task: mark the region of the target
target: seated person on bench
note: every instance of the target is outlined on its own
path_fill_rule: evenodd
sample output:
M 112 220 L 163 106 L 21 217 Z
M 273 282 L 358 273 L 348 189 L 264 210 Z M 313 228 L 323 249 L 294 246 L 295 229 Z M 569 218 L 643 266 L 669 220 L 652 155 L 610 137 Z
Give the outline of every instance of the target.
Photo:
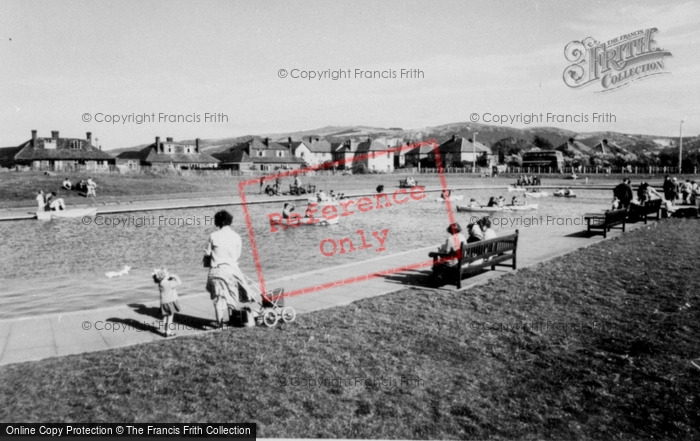
M 461 232 L 462 231 L 460 225 L 457 223 L 452 223 L 447 229 L 448 234 L 450 235 L 446 241 L 446 243 L 439 247 L 438 250 L 441 253 L 454 253 L 460 248 L 462 244 L 467 243 L 467 239 L 465 237 Z M 457 264 L 458 260 L 457 258 L 453 258 L 447 261 L 442 264 L 453 266 Z

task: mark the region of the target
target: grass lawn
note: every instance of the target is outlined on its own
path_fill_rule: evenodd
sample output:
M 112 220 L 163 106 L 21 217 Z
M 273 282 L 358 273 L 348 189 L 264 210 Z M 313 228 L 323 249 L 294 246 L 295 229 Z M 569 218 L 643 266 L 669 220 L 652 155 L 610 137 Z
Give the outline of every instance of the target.
M 696 264 L 700 259 L 700 221 L 675 219 L 665 220 L 540 265 L 511 273 L 460 293 L 413 289 L 298 317 L 294 324 L 273 330 L 261 328 L 226 331 L 108 351 L 0 367 L 0 421 L 7 422 L 256 422 L 260 437 L 422 438 L 534 438 L 575 439 L 700 438 L 700 371 L 689 362 L 700 357 L 700 281 Z

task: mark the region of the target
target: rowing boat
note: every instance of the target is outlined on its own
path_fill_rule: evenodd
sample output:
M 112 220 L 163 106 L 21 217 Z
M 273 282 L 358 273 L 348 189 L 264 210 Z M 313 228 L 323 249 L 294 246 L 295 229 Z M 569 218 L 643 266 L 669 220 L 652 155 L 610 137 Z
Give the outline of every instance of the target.
M 464 195 L 452 195 L 445 199 L 444 199 L 441 197 L 434 199 L 438 202 L 442 202 L 449 199 L 451 202 L 464 200 L 463 199 L 464 197 Z
M 578 196 L 575 194 L 568 194 L 568 195 L 561 193 L 556 193 L 556 191 L 553 195 L 556 197 L 577 198 L 576 197 Z
M 457 206 L 457 212 L 505 212 L 522 211 L 537 210 L 539 205 L 540 204 L 529 204 L 527 205 L 504 206 L 500 207 L 477 207 L 461 206 Z
M 549 195 L 549 193 L 545 192 L 526 192 L 525 195 L 527 197 L 537 198 L 544 197 L 548 197 Z
M 56 218 L 69 218 L 86 217 L 90 217 L 94 216 L 97 212 L 97 208 L 79 208 L 75 209 L 52 211 L 42 211 L 36 212 L 37 220 L 47 221 Z

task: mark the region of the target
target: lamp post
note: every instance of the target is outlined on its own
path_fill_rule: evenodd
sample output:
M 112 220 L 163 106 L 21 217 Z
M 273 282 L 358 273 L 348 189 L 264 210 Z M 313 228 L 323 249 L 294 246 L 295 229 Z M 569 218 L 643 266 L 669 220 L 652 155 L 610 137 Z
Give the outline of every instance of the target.
M 477 172 L 476 171 L 476 152 L 475 148 L 476 144 L 476 135 L 479 133 L 474 131 L 472 139 L 473 145 L 473 173 Z
M 680 123 L 679 150 L 679 157 L 678 162 L 679 174 L 682 173 L 682 126 L 685 120 L 685 119 L 686 118 L 682 119 Z

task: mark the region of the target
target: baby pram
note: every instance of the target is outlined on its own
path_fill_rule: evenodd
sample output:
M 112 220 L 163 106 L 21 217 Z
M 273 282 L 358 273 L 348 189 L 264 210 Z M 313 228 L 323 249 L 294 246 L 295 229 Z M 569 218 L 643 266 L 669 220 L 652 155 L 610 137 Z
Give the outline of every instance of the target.
M 242 310 L 252 315 L 256 324 L 261 325 L 263 324 L 268 327 L 273 327 L 278 323 L 281 318 L 284 323 L 290 323 L 294 321 L 296 317 L 296 313 L 293 307 L 284 307 L 284 288 L 278 288 L 270 292 L 262 293 L 260 285 L 244 275 L 243 275 L 246 286 L 246 294 L 249 301 L 244 303 L 240 303 Z M 237 305 L 229 304 L 229 317 L 236 317 L 239 313 L 236 309 Z

